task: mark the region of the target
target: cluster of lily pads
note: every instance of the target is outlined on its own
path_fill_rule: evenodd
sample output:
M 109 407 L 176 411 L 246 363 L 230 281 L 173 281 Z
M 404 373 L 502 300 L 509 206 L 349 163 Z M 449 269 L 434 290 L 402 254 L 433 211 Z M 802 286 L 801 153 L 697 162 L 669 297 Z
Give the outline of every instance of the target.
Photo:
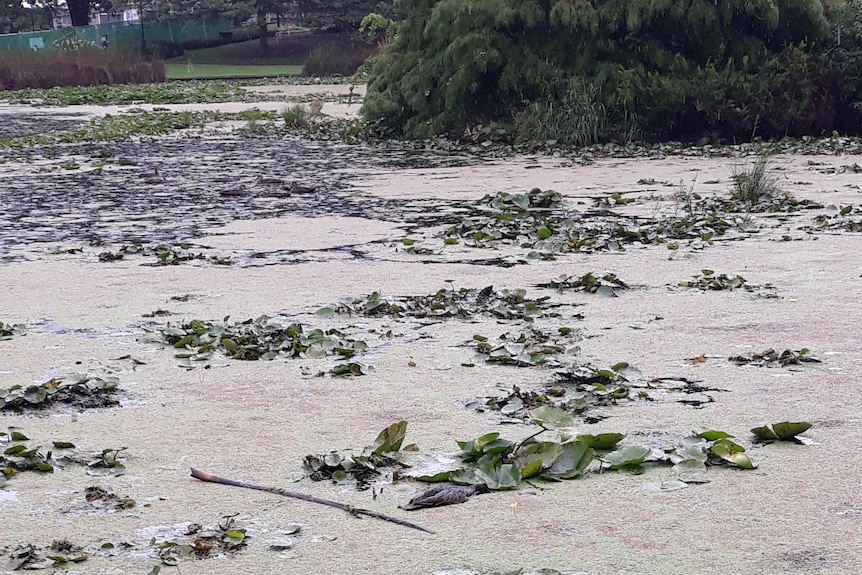
M 81 407 L 108 407 L 118 405 L 120 401 L 115 397 L 119 380 L 116 376 L 85 374 L 72 374 L 63 378 L 53 378 L 44 383 L 26 386 L 14 385 L 6 389 L 0 388 L 0 410 L 18 410 L 48 407 L 54 404 L 61 403 Z
M 366 447 L 360 454 L 333 451 L 325 454 L 308 454 L 303 459 L 303 469 L 312 481 L 331 480 L 337 483 L 342 483 L 350 479 L 354 480 L 360 490 L 368 489 L 370 482 L 380 475 L 380 469 L 398 464 L 398 460 L 386 454 L 402 451 L 419 451 L 415 443 L 402 447 L 407 427 L 407 421 L 400 421 L 381 431 L 370 446 Z
M 692 191 L 685 193 L 684 214 L 667 217 L 640 218 L 611 212 L 608 208 L 624 206 L 635 201 L 618 193 L 598 200 L 599 213 L 570 214 L 561 209 L 562 196 L 551 190 L 534 189 L 525 194 L 511 194 L 503 192 L 480 199 L 475 213 L 444 232 L 444 244 L 462 243 L 470 247 L 493 248 L 508 246 L 536 250 L 547 255 L 569 252 L 619 251 L 632 244 L 664 244 L 671 249 L 678 249 L 677 240 L 687 240 L 691 249 L 700 249 L 711 244 L 718 237 L 755 232 L 761 227 L 747 214 L 756 213 L 790 213 L 805 209 L 820 209 L 823 205 L 809 200 L 800 200 L 774 186 L 767 186 L 756 175 L 765 171 L 752 168 L 736 174 L 734 190 L 726 197 L 704 197 Z
M 0 487 L 9 479 L 21 472 L 32 471 L 47 473 L 53 473 L 56 468 L 64 468 L 70 465 L 81 465 L 86 467 L 88 476 L 118 476 L 125 473 L 125 460 L 121 455 L 125 448 L 115 449 L 105 449 L 97 454 L 80 453 L 72 442 L 55 441 L 48 447 L 26 445 L 29 438 L 20 431 L 10 429 L 6 432 L 0 432 L 0 445 L 4 448 L 0 458 Z
M 619 291 L 627 290 L 630 287 L 613 273 L 606 273 L 600 276 L 594 275 L 591 271 L 579 277 L 576 277 L 566 274 L 551 279 L 549 283 L 539 284 L 537 287 L 556 289 L 561 292 L 565 290 L 575 290 L 607 297 L 617 297 Z
M 818 215 L 814 220 L 814 224 L 809 228 L 815 231 L 823 231 L 840 230 L 852 232 L 858 232 L 862 231 L 862 218 L 858 219 L 853 219 L 848 217 L 855 208 L 851 205 L 841 207 L 837 215 L 832 216 L 824 215 Z
M 185 540 L 178 541 L 172 540 L 160 543 L 157 548 L 159 558 L 164 565 L 177 567 L 182 559 L 200 559 L 217 556 L 224 553 L 230 555 L 236 553 L 247 547 L 249 536 L 246 528 L 239 527 L 236 522 L 236 515 L 222 516 L 222 520 L 217 526 L 207 527 L 200 524 L 190 524 L 184 534 Z
M 521 330 L 507 332 L 499 336 L 499 343 L 491 343 L 486 336 L 478 334 L 474 335 L 471 344 L 476 346 L 476 361 L 480 361 L 485 363 L 523 367 L 545 365 L 560 365 L 555 356 L 568 352 L 577 353 L 579 349 L 565 346 L 571 341 L 579 336 L 579 332 L 567 327 L 559 327 L 556 334 L 545 333 L 535 326 L 527 324 Z M 464 364 L 470 366 L 474 364 Z
M 677 285 L 681 287 L 694 288 L 704 291 L 716 291 L 740 289 L 750 292 L 754 291 L 755 287 L 748 283 L 746 279 L 741 275 L 729 276 L 723 273 L 716 275 L 714 271 L 709 269 L 703 269 L 700 273 L 693 276 L 694 279 L 681 282 Z
M 543 252 L 548 254 L 574 252 L 617 251 L 624 250 L 626 245 L 666 244 L 671 249 L 678 247 L 672 240 L 689 240 L 692 247 L 697 248 L 712 243 L 713 239 L 736 229 L 739 233 L 757 231 L 747 218 L 725 218 L 717 212 L 701 213 L 692 212 L 689 216 L 654 220 L 646 220 L 603 212 L 600 219 L 592 218 L 590 214 L 568 214 L 564 211 L 533 207 L 532 203 L 522 202 L 527 208 L 510 207 L 508 203 L 491 201 L 490 206 L 497 205 L 501 208 L 465 218 L 462 222 L 447 229 L 444 235 L 444 243 L 452 244 L 462 240 L 468 247 L 493 248 L 511 246 Z
M 208 256 L 201 252 L 192 252 L 188 244 L 182 244 L 175 246 L 164 244 L 159 244 L 152 246 L 147 246 L 140 243 L 135 243 L 121 246 L 116 252 L 107 251 L 99 254 L 98 258 L 100 262 L 111 262 L 123 260 L 127 255 L 135 255 L 155 257 L 155 261 L 146 265 L 160 266 L 175 265 L 192 261 L 205 261 L 218 265 L 230 265 L 234 263 L 230 257 Z
M 730 361 L 738 365 L 748 365 L 760 367 L 786 367 L 790 365 L 800 365 L 803 363 L 820 363 L 820 360 L 811 355 L 811 351 L 807 348 L 803 348 L 799 350 L 793 350 L 787 349 L 780 353 L 773 349 L 768 349 L 760 353 L 753 353 L 746 356 L 741 355 L 729 357 Z
M 226 316 L 220 323 L 196 319 L 173 327 L 170 323 L 163 327 L 155 329 L 163 343 L 179 350 L 174 354 L 184 365 L 209 359 L 216 351 L 231 359 L 242 360 L 266 360 L 299 358 L 318 359 L 332 356 L 347 361 L 368 348 L 364 341 L 352 339 L 337 329 L 324 330 L 293 323 L 285 326 L 270 321 L 269 316 L 263 315 L 256 318 L 238 322 L 230 322 L 230 316 Z M 332 375 L 362 375 L 370 371 L 370 366 L 353 361 L 334 366 Z
M 31 544 L 25 544 L 19 545 L 11 551 L 4 567 L 7 571 L 53 569 L 66 568 L 73 564 L 81 563 L 87 560 L 89 556 L 81 546 L 74 544 L 67 540 L 54 540 L 47 548 L 39 548 Z
M 480 289 L 459 288 L 449 287 L 428 295 L 385 297 L 376 291 L 368 296 L 344 299 L 339 302 L 319 309 L 316 314 L 321 317 L 332 317 L 339 314 L 373 317 L 383 316 L 421 318 L 469 318 L 479 314 L 489 315 L 499 319 L 523 319 L 528 321 L 535 316 L 553 316 L 551 309 L 555 306 L 549 302 L 548 296 L 535 299 L 527 298 L 525 289 L 495 289 L 493 285 Z
M 460 451 L 449 459 L 420 453 L 415 444 L 402 449 L 407 429 L 407 421 L 397 422 L 381 432 L 373 446 L 367 448 L 362 456 L 339 456 L 323 464 L 328 455 L 307 456 L 304 465 L 314 479 L 346 480 L 355 466 L 363 467 L 363 474 L 356 476 L 366 483 L 372 477 L 380 475 L 382 467 L 397 468 L 392 475 L 394 480 L 408 478 L 429 483 L 448 482 L 465 485 L 483 484 L 491 490 L 517 489 L 524 480 L 535 478 L 556 481 L 576 478 L 588 472 L 623 471 L 639 475 L 650 465 L 671 465 L 681 471 L 702 470 L 709 466 L 731 465 L 744 469 L 755 469 L 755 465 L 734 436 L 723 431 L 709 430 L 685 438 L 677 445 L 654 447 L 634 445 L 619 446 L 625 435 L 617 433 L 593 435 L 575 433 L 571 416 L 562 409 L 541 405 L 530 412 L 531 421 L 539 427 L 538 431 L 518 443 L 502 438 L 496 431 L 474 439 L 457 442 Z M 783 422 L 751 429 L 757 441 L 802 441 L 797 437 L 811 426 L 806 422 Z M 334 470 L 327 475 L 319 475 L 324 465 Z M 375 464 L 370 463 L 370 457 L 378 457 Z
M 534 408 L 546 406 L 557 408 L 567 413 L 585 416 L 590 409 L 600 406 L 616 404 L 621 401 L 631 399 L 634 394 L 631 385 L 638 381 L 641 375 L 639 370 L 624 361 L 604 369 L 598 369 L 589 365 L 583 365 L 556 372 L 556 381 L 537 390 L 527 390 L 515 385 L 511 392 L 501 397 L 489 397 L 480 402 L 471 402 L 466 405 L 481 412 L 486 410 L 497 411 L 503 416 L 515 420 L 530 421 L 530 413 Z
M 259 102 L 266 99 L 276 99 L 265 93 L 253 93 L 243 89 L 242 85 L 235 81 L 213 80 L 192 80 L 147 84 L 107 85 L 80 87 L 57 87 L 45 89 L 31 88 L 14 91 L 0 92 L 0 99 L 16 104 L 29 104 L 35 106 L 58 106 L 81 105 L 112 106 L 133 105 L 143 103 L 160 105 L 175 104 L 241 102 Z

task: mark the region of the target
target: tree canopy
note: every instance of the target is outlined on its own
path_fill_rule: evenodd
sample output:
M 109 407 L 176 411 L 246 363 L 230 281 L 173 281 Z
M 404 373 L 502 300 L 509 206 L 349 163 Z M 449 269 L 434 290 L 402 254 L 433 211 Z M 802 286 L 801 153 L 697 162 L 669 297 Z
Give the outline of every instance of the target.
M 832 129 L 836 72 L 823 49 L 830 29 L 821 0 L 527 0 L 401 0 L 405 16 L 391 42 L 373 64 L 363 113 L 380 133 L 420 138 L 445 133 L 456 136 L 478 124 L 503 123 L 522 135 L 534 137 L 551 130 L 560 139 L 582 144 L 591 139 L 618 139 L 640 134 L 650 139 L 708 134 L 726 138 L 810 133 Z

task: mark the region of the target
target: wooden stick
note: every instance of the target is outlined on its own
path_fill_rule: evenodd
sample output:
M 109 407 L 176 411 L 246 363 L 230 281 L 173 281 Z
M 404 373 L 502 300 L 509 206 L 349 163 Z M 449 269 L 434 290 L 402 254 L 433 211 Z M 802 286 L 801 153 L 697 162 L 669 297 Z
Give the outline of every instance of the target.
M 379 519 L 428 533 L 434 534 L 434 531 L 428 529 L 407 521 L 381 514 L 365 509 L 357 508 L 331 500 L 324 499 L 301 493 L 277 488 L 261 486 L 217 476 L 192 468 L 190 475 L 198 480 L 262 491 L 288 497 L 325 505 L 346 511 L 351 514 L 358 517 L 363 515 Z

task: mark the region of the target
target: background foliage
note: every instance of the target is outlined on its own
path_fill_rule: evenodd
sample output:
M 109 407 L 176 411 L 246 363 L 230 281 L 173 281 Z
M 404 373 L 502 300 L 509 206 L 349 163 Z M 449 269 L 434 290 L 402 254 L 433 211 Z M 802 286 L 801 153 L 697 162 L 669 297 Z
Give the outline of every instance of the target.
M 501 127 L 481 132 L 532 140 L 548 139 L 575 145 L 604 140 L 624 140 L 641 136 L 648 139 L 728 140 L 830 133 L 848 120 L 860 93 L 861 4 L 858 0 L 836 3 L 829 12 L 821 0 L 485 0 L 401 0 L 400 6 L 405 16 L 392 40 L 372 65 L 364 113 L 379 134 L 423 138 L 438 134 L 476 137 L 476 125 Z M 834 36 L 839 25 L 844 29 L 840 51 Z

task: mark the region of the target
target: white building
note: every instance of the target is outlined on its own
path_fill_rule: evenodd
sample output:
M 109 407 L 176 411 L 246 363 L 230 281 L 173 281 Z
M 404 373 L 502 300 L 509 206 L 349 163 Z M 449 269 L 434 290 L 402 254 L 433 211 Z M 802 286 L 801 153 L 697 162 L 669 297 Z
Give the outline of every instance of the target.
M 96 25 L 126 22 L 137 22 L 139 17 L 137 8 L 128 8 L 122 11 L 106 13 L 91 13 L 89 21 L 89 25 Z M 71 27 L 72 23 L 68 7 L 64 4 L 59 4 L 54 12 L 53 25 L 53 29 L 59 29 Z

